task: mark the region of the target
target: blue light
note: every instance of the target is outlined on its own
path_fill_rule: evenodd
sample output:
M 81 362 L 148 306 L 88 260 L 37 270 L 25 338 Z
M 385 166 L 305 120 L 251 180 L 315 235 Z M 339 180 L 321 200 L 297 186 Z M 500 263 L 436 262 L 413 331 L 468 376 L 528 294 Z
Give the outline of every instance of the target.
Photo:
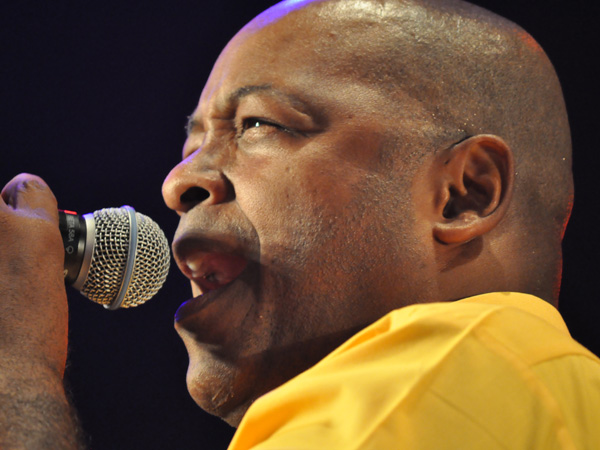
M 297 9 L 301 8 L 316 0 L 284 0 L 263 12 L 255 19 L 258 25 L 261 27 L 265 26 L 278 20 L 282 17 Z

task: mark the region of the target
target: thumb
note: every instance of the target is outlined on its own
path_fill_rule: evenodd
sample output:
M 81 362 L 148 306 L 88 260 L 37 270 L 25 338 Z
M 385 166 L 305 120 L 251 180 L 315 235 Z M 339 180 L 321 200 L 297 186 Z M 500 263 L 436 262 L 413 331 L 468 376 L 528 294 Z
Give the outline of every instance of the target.
M 53 219 L 53 221 L 58 221 L 58 212 L 56 199 L 49 187 L 43 179 L 35 175 L 23 173 L 16 176 L 5 186 L 0 195 L 2 199 L 0 205 L 0 209 L 10 209 L 22 212 L 27 215 L 42 216 L 47 219 Z

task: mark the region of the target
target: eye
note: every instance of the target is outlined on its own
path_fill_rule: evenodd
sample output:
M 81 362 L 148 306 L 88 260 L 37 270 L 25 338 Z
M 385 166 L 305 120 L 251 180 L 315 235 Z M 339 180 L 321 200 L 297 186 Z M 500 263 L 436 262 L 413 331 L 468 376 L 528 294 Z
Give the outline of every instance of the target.
M 242 119 L 240 124 L 238 125 L 236 138 L 240 143 L 251 144 L 256 143 L 265 139 L 283 139 L 304 137 L 305 134 L 294 129 L 292 129 L 271 120 L 257 117 L 247 117 L 249 118 Z
M 285 130 L 282 126 L 269 121 L 264 119 L 251 117 L 243 120 L 240 132 L 240 135 L 242 135 L 247 131 L 253 129 L 268 127 L 271 127 L 276 129 Z

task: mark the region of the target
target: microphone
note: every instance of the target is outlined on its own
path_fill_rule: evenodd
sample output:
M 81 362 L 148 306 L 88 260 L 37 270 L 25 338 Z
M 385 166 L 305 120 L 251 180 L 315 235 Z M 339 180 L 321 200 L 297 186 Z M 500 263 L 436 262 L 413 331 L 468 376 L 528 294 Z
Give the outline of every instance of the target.
M 65 252 L 64 274 L 66 284 L 71 285 L 89 299 L 111 310 L 138 306 L 153 297 L 163 285 L 168 273 L 170 262 L 170 252 L 168 243 L 164 233 L 154 221 L 145 215 L 138 213 L 130 206 L 124 206 L 120 208 L 106 208 L 81 216 L 71 211 L 59 210 L 59 226 L 63 240 Z

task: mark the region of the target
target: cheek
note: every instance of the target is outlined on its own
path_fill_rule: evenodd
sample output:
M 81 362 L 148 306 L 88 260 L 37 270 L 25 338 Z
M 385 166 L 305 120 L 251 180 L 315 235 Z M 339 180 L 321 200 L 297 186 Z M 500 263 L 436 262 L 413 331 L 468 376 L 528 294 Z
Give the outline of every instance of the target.
M 335 222 L 348 212 L 346 207 L 352 202 L 354 184 L 358 183 L 357 176 L 347 171 L 325 169 L 334 165 L 329 161 L 290 159 L 285 161 L 273 161 L 269 164 L 247 166 L 253 171 L 239 177 L 236 187 L 236 198 L 240 207 L 253 225 L 260 240 L 262 258 L 267 258 L 263 263 L 269 264 L 268 259 L 284 254 L 297 259 L 317 243 L 329 237 Z

